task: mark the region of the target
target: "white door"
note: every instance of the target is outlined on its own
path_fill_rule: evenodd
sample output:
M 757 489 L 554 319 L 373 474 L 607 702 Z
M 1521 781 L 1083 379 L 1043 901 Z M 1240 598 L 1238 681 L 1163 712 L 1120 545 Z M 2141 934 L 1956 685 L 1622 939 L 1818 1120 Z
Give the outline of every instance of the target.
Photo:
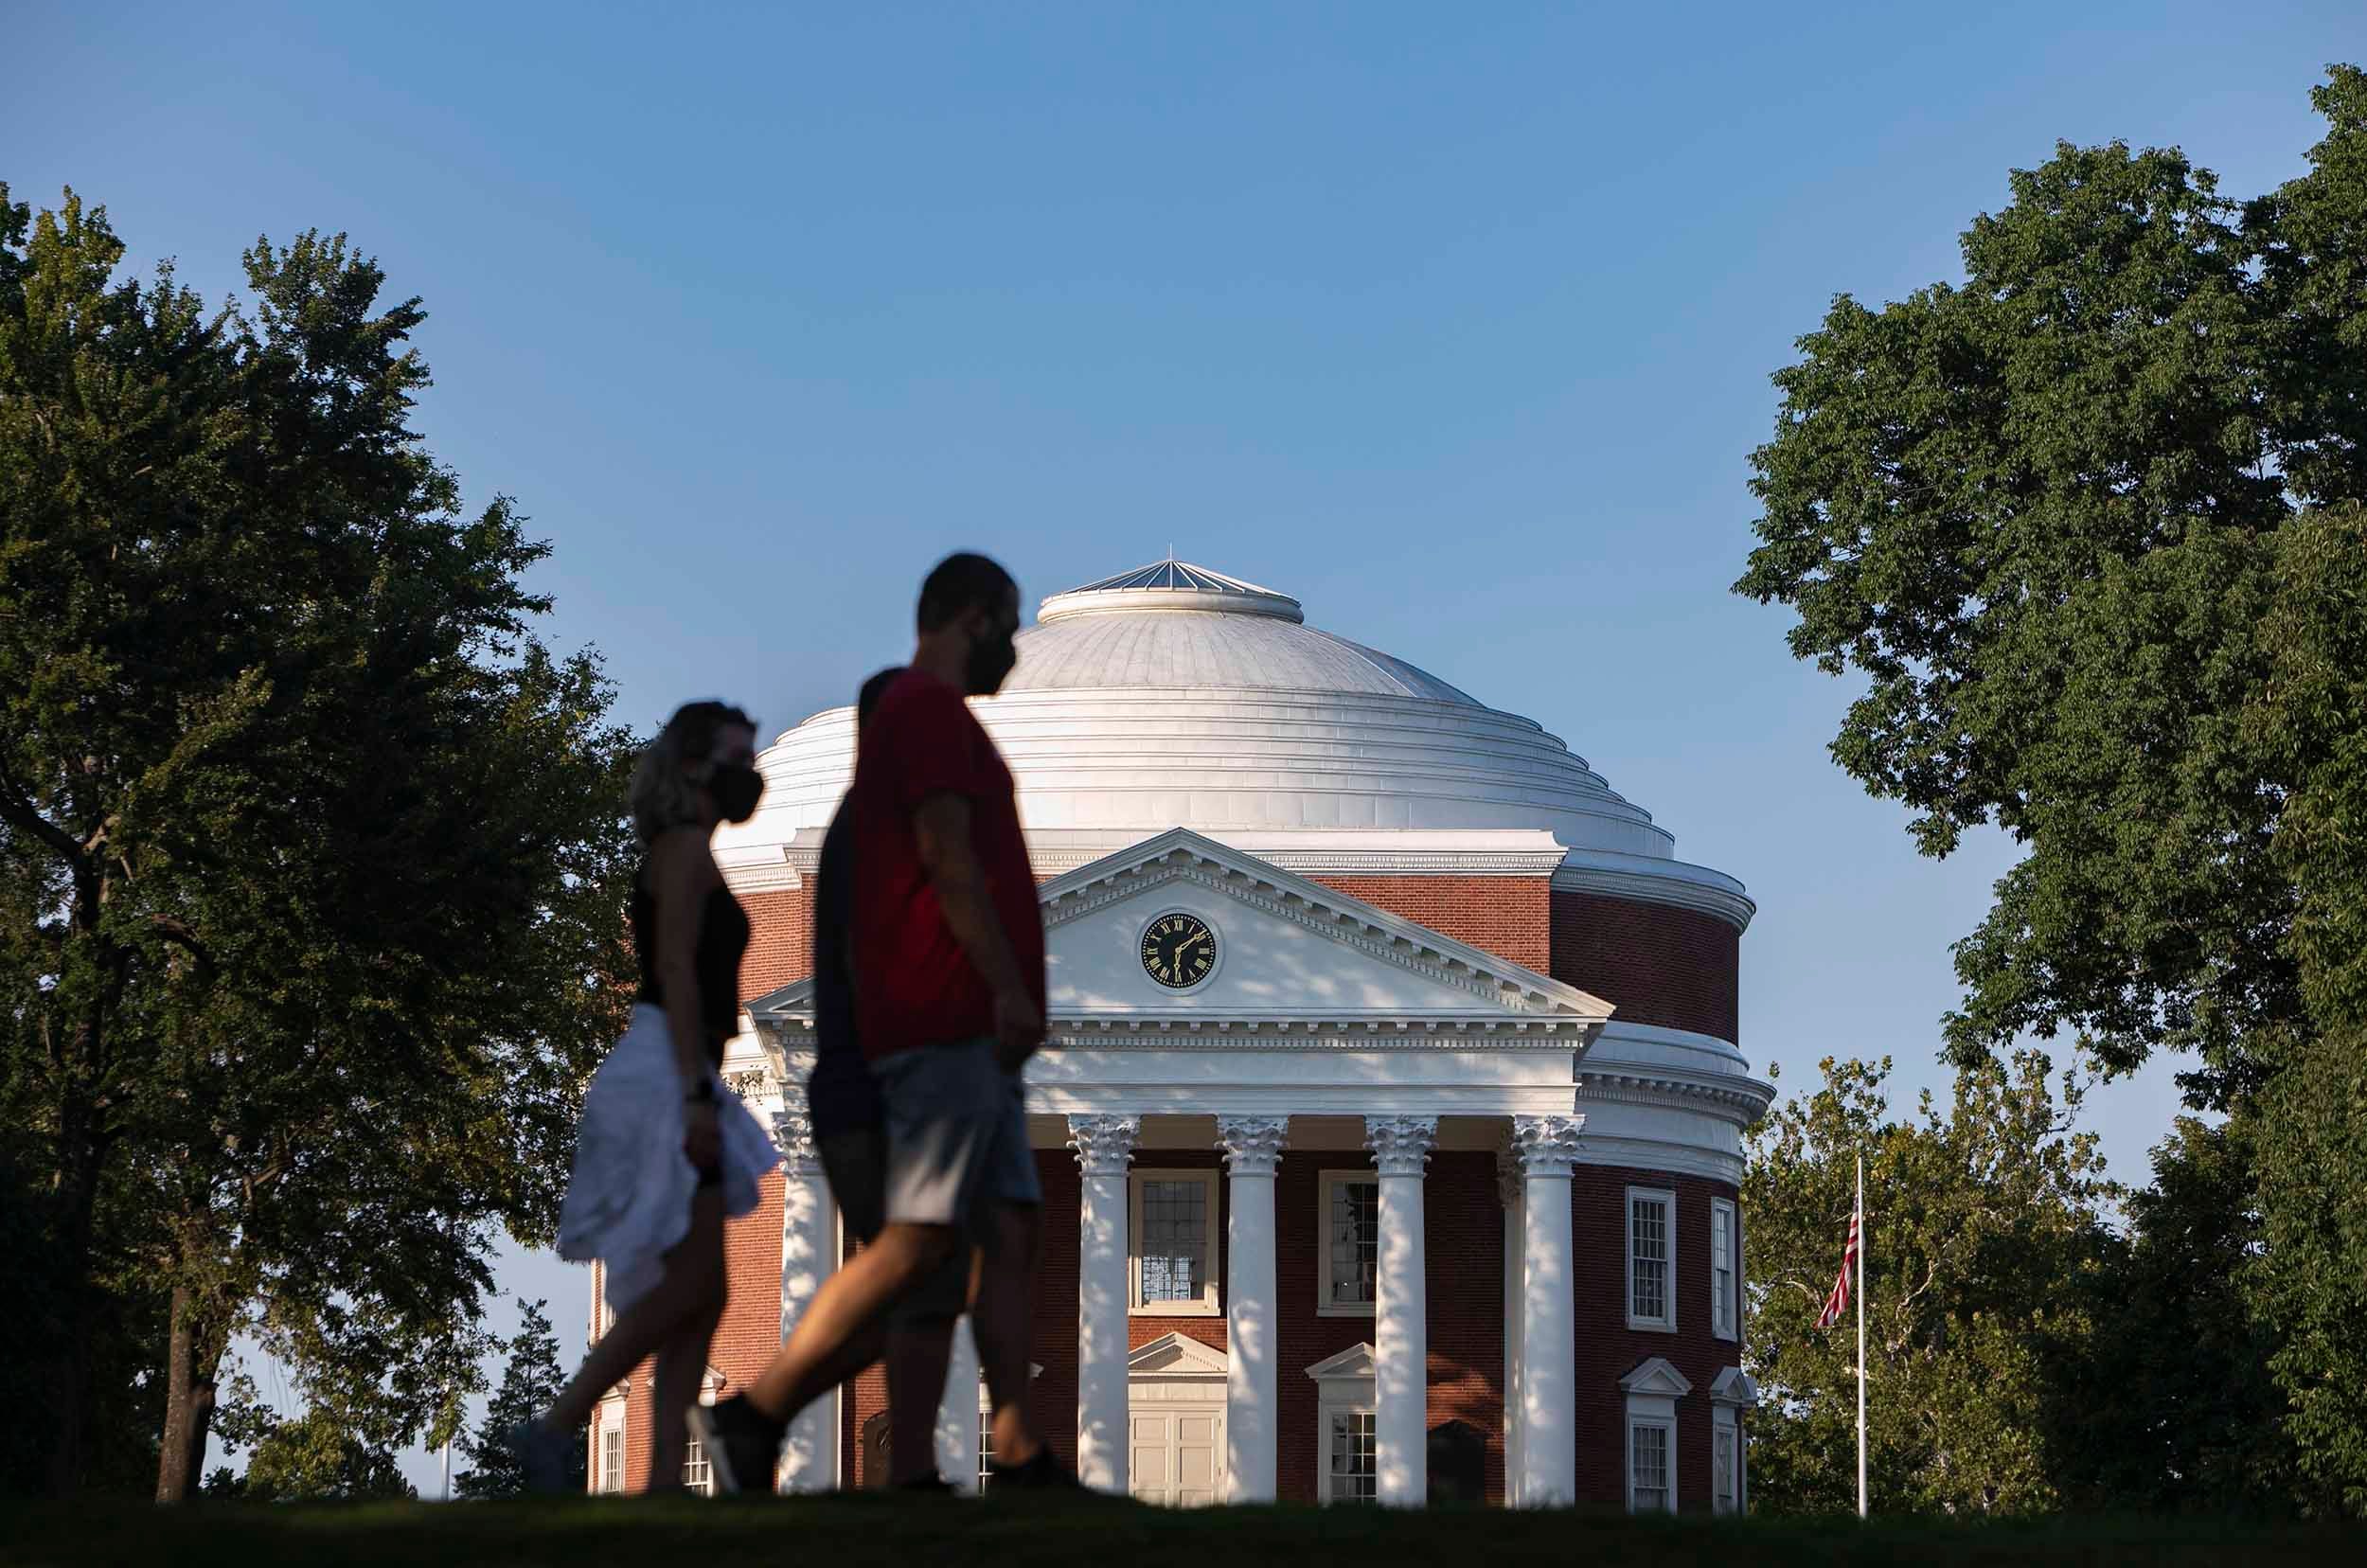
M 1224 1411 L 1222 1405 L 1186 1406 L 1134 1409 L 1130 1414 L 1130 1478 L 1131 1494 L 1142 1501 L 1178 1506 L 1205 1506 L 1219 1502 L 1222 1492 Z

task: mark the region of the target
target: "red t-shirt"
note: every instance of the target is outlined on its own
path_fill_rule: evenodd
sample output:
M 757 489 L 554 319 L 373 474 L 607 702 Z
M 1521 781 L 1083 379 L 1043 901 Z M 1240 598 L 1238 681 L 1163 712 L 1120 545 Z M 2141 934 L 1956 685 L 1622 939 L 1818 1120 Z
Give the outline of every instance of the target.
M 973 844 L 991 902 L 1040 1012 L 1044 1005 L 1043 933 L 1037 887 L 1018 816 L 1011 775 L 957 689 L 917 668 L 907 671 L 887 687 L 863 730 L 849 804 L 854 810 L 852 946 L 858 1029 L 864 1054 L 870 1059 L 990 1035 L 993 1031 L 992 993 L 943 918 L 938 898 L 919 859 L 913 819 L 918 806 L 934 795 L 955 793 L 970 799 Z

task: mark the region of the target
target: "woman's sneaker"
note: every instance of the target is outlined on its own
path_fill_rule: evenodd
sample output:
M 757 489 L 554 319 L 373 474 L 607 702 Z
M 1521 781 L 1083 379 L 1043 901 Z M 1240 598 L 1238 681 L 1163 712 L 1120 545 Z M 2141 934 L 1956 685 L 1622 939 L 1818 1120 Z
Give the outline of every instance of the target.
M 718 1488 L 724 1495 L 771 1491 L 787 1424 L 765 1416 L 739 1394 L 713 1405 L 695 1405 L 687 1417 L 692 1433 L 701 1442 Z

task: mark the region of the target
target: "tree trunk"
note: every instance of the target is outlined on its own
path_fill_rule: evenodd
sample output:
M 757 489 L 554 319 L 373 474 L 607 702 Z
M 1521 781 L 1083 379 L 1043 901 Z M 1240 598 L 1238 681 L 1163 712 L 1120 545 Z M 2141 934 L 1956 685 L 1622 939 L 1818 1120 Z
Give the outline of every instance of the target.
M 62 1342 L 56 1346 L 50 1374 L 52 1445 L 45 1486 L 53 1497 L 68 1497 L 78 1488 L 83 1466 L 82 1436 L 90 1387 L 92 1315 L 88 1296 L 95 1212 L 104 1150 L 94 1109 L 77 1086 L 69 1086 L 60 1107 L 58 1167 L 53 1185 L 57 1251 L 55 1259 L 63 1327 Z M 85 1025 L 80 1034 L 95 1036 L 96 1026 Z M 95 1040 L 78 1040 L 78 1047 L 95 1044 Z M 80 1060 L 89 1060 L 87 1049 L 79 1051 Z
M 182 1502 L 197 1493 L 217 1395 L 217 1381 L 223 1345 L 221 1330 L 202 1310 L 192 1292 L 185 1286 L 174 1287 L 169 1342 L 167 1399 L 155 1501 L 162 1503 Z

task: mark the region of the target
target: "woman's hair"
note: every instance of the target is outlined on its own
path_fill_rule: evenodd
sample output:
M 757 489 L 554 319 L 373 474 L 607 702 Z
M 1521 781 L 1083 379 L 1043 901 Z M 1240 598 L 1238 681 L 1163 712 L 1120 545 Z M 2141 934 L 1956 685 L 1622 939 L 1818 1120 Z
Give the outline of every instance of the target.
M 691 703 L 678 709 L 638 759 L 631 788 L 631 806 L 636 837 L 645 847 L 669 828 L 700 821 L 696 786 L 684 773 L 685 764 L 703 761 L 712 756 L 719 731 L 728 725 L 755 729 L 755 722 L 741 709 L 714 700 Z

